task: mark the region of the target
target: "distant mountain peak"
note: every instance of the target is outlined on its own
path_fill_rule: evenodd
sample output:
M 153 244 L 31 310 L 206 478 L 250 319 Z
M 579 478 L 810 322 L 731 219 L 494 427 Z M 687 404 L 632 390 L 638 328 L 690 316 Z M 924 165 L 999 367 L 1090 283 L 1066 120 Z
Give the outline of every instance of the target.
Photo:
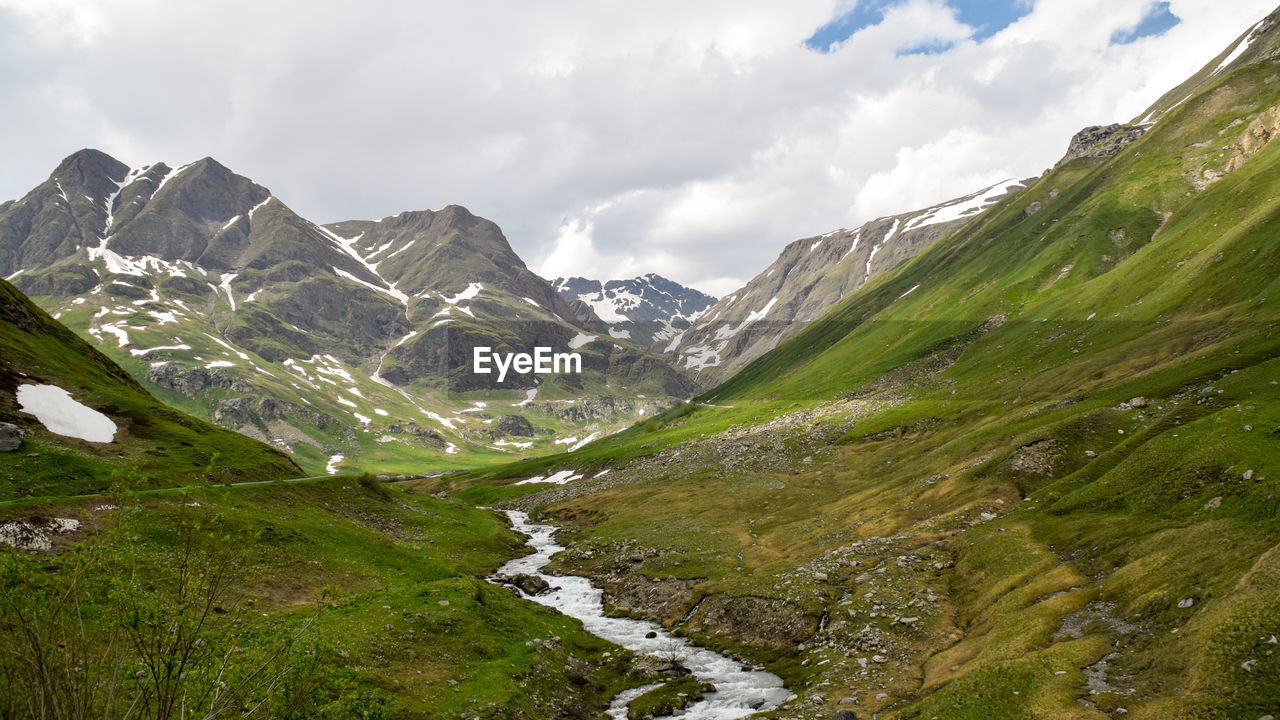
M 688 328 L 716 299 L 698 290 L 681 285 L 654 272 L 628 279 L 601 281 L 579 277 L 557 278 L 551 283 L 563 298 L 590 308 L 591 314 L 606 324 L 611 335 L 661 351 Z M 578 311 L 581 320 L 585 314 L 579 306 Z

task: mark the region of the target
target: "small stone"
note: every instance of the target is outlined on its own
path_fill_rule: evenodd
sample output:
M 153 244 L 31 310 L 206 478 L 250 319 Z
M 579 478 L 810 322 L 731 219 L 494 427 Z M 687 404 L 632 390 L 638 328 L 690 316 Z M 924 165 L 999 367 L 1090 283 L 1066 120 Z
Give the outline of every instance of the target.
M 1085 450 L 1085 455 L 1090 458 L 1094 458 L 1097 456 L 1096 452 L 1095 452 L 1091 450 Z
M 853 711 L 846 708 L 836 710 L 832 717 L 832 720 L 858 720 L 857 714 Z
M 823 572 L 819 572 L 814 575 L 815 580 L 820 582 L 824 582 L 828 580 L 828 574 Z
M 1251 469 L 1244 472 L 1242 477 L 1244 481 L 1251 481 L 1254 476 L 1254 471 Z
M 1193 606 L 1195 602 L 1195 599 L 1191 597 L 1185 597 L 1178 602 L 1177 607 L 1184 609 L 1189 608 Z
M 883 655 L 878 654 L 871 657 L 871 662 L 878 664 L 882 664 L 888 662 L 888 657 Z
M 856 699 L 852 697 L 847 696 L 842 698 L 838 701 L 838 705 L 852 705 L 857 703 Z
M 451 603 L 447 600 L 440 600 L 437 604 L 441 607 L 448 607 Z
M 1203 509 L 1208 510 L 1217 508 L 1221 506 L 1222 500 L 1222 496 L 1216 496 L 1210 500 L 1205 504 Z
M 1244 431 L 1247 432 L 1251 432 L 1254 428 L 1250 425 L 1245 425 L 1244 427 Z
M 1134 408 L 1142 408 L 1147 406 L 1148 401 L 1145 397 L 1139 396 L 1133 398 L 1129 400 L 1129 405 Z
M 1251 659 L 1246 661 L 1241 664 L 1241 668 L 1247 672 L 1252 673 L 1258 662 L 1256 659 Z
M 657 637 L 657 633 L 653 631 L 650 631 L 645 634 L 645 638 L 648 639 L 654 639 Z

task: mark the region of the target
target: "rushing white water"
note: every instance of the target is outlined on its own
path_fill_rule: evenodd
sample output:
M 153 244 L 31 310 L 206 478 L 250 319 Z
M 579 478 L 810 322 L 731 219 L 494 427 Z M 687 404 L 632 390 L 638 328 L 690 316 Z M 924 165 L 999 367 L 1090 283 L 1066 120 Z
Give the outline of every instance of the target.
M 555 526 L 531 524 L 526 512 L 506 511 L 515 529 L 528 537 L 528 543 L 536 553 L 507 562 L 498 572 L 499 576 L 536 575 L 549 583 L 555 591 L 538 596 L 525 596 L 534 601 L 554 608 L 581 621 L 589 632 L 633 651 L 676 659 L 699 679 L 714 685 L 717 692 L 707 694 L 703 700 L 691 705 L 681 717 L 687 720 L 733 720 L 758 712 L 774 709 L 793 696 L 780 678 L 768 672 L 747 669 L 736 661 L 667 633 L 662 626 L 652 622 L 623 618 L 606 617 L 603 613 L 602 592 L 583 577 L 546 575 L 540 571 L 557 552 L 565 549 L 554 541 Z M 639 695 L 628 692 L 617 697 L 610 709 L 610 717 L 625 717 L 625 704 Z

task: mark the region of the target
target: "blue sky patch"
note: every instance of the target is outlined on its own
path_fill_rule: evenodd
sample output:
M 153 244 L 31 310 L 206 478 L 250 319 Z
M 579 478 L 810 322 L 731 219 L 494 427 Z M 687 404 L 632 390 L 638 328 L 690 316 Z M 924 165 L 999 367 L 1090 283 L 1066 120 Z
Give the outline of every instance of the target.
M 1128 44 L 1145 37 L 1161 35 L 1181 22 L 1181 19 L 1172 13 L 1169 1 L 1160 1 L 1152 4 L 1148 9 L 1146 14 L 1138 24 L 1132 27 L 1115 31 L 1110 38 L 1111 44 Z
M 919 55 L 931 55 L 942 54 L 949 50 L 954 46 L 954 42 L 929 41 L 924 43 L 906 48 L 900 49 L 896 52 L 896 56 Z
M 960 21 L 974 28 L 974 40 L 981 41 L 993 35 L 1029 13 L 1032 9 L 1031 0 L 951 0 L 945 4 L 954 10 Z M 842 42 L 860 30 L 880 24 L 889 8 L 901 4 L 902 0 L 859 0 L 852 10 L 836 17 L 817 29 L 805 42 L 806 47 L 824 53 L 830 52 L 834 44 Z M 945 51 L 948 46 L 926 44 L 919 47 L 905 50 L 898 54 L 935 53 Z

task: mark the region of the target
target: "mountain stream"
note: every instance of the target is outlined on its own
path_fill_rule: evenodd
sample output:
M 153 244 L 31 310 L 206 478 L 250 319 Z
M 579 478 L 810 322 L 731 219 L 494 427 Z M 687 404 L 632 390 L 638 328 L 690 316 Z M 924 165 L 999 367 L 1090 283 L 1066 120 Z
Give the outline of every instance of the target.
M 775 708 L 792 697 L 780 678 L 770 673 L 746 668 L 739 662 L 670 634 L 659 624 L 635 619 L 607 617 L 603 611 L 602 591 L 592 586 L 585 577 L 545 575 L 541 571 L 555 554 L 565 549 L 554 540 L 556 526 L 532 524 L 526 512 L 510 510 L 505 512 L 515 529 L 526 536 L 535 553 L 510 561 L 500 568 L 495 576 L 535 575 L 548 582 L 554 590 L 537 596 L 520 593 L 532 601 L 555 608 L 566 615 L 580 620 L 589 632 L 635 652 L 676 659 L 699 679 L 715 686 L 716 690 L 690 706 L 679 716 L 685 720 L 732 720 Z M 626 719 L 627 703 L 658 684 L 625 691 L 615 698 L 608 711 L 609 716 L 618 720 Z

